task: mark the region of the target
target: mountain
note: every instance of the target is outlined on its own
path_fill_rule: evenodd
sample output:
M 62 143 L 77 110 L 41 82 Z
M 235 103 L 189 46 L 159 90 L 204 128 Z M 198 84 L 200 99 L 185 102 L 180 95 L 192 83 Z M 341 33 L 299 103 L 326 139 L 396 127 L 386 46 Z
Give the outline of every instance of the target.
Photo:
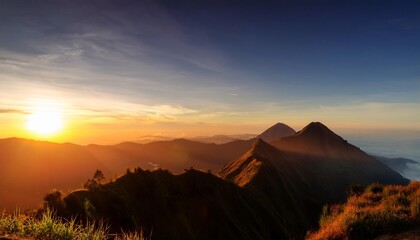
M 312 177 L 311 186 L 319 190 L 322 194 L 325 201 L 340 201 L 346 198 L 345 191 L 347 187 L 357 184 L 365 185 L 375 182 L 386 184 L 406 184 L 410 181 L 404 178 L 398 173 L 394 171 L 373 157 L 367 154 L 357 147 L 350 144 L 321 123 L 317 122 L 312 122 L 294 135 L 272 142 L 271 144 L 289 156 L 290 159 L 301 162 L 310 168 Z
M 107 179 L 114 178 L 125 172 L 127 168 L 134 168 L 140 166 L 145 169 L 153 170 L 159 168 L 164 168 L 176 173 L 180 173 L 191 167 L 198 169 L 216 171 L 231 159 L 239 157 L 252 145 L 253 140 L 244 141 L 238 140 L 222 145 L 201 143 L 182 139 L 156 142 L 146 144 L 132 143 L 124 143 L 106 146 L 100 145 L 93 145 L 83 146 L 67 143 L 63 144 L 15 138 L 0 139 L 0 210 L 4 208 L 10 211 L 20 208 L 34 208 L 39 207 L 45 194 L 55 188 L 65 191 L 81 187 L 94 173 L 97 169 L 101 169 Z
M 253 143 L 254 139 L 248 140 L 239 140 L 223 144 L 215 144 L 203 143 L 182 139 L 176 139 L 171 141 L 161 141 L 144 144 L 133 143 L 129 142 L 108 146 L 91 145 L 87 146 L 88 151 L 100 161 L 108 164 L 118 162 L 124 162 L 122 166 L 126 167 L 122 169 L 117 169 L 120 171 L 130 167 L 138 167 L 151 170 L 159 168 L 168 169 L 175 173 L 181 173 L 186 169 L 192 167 L 206 171 L 216 171 L 227 162 L 232 159 L 236 158 L 243 154 Z
M 352 155 L 356 148 L 347 144 L 347 141 L 333 132 L 326 126 L 319 122 L 312 122 L 295 134 L 272 142 L 273 145 L 280 149 L 284 151 L 291 152 L 296 152 L 314 155 L 319 155 L 323 156 L 326 155 L 329 157 L 334 157 L 334 155 Z
M 281 138 L 293 135 L 297 132 L 296 131 L 290 127 L 283 123 L 276 123 L 276 124 L 272 126 L 256 137 L 262 139 L 267 142 L 269 142 L 281 139 Z
M 389 158 L 385 157 L 375 156 L 376 159 L 388 166 L 402 175 L 410 179 L 415 180 L 420 180 L 420 172 L 418 171 L 420 168 L 420 163 L 414 160 L 409 159 L 405 158 Z
M 0 208 L 5 208 L 13 212 L 17 207 L 24 208 L 32 208 L 39 207 L 45 194 L 55 188 L 65 190 L 83 187 L 84 182 L 91 177 L 95 170 L 99 168 L 106 170 L 104 166 L 93 156 L 84 147 L 68 143 L 62 144 L 13 138 L 7 139 L 0 139 Z
M 51 207 L 60 206 L 58 215 L 68 217 L 77 217 L 81 220 L 101 220 L 105 219 L 112 232 L 141 230 L 145 236 L 151 236 L 151 239 L 250 239 L 290 239 L 292 235 L 285 220 L 266 204 L 250 191 L 225 181 L 211 174 L 193 170 L 186 170 L 183 174 L 175 175 L 163 170 L 147 171 L 137 168 L 132 172 L 128 172 L 114 181 L 106 184 L 93 187 L 87 190 L 80 190 L 70 193 L 59 203 L 55 202 Z
M 251 149 L 241 157 L 226 164 L 218 173 L 220 177 L 240 187 L 250 189 L 258 194 L 261 198 L 265 199 L 267 205 L 272 205 L 281 216 L 287 220 L 289 229 L 297 236 L 303 237 L 309 227 L 314 227 L 314 223 L 318 215 L 318 209 L 322 204 L 316 201 L 317 189 L 311 188 L 311 178 L 307 178 L 310 174 L 310 170 L 303 162 L 295 161 L 286 154 L 260 139 L 258 139 Z
M 249 189 L 259 194 L 279 212 L 288 221 L 290 230 L 301 236 L 298 230 L 305 231 L 317 225 L 317 218 L 324 204 L 342 201 L 346 199 L 346 191 L 350 186 L 359 184 L 366 185 L 375 182 L 387 184 L 407 184 L 409 181 L 374 158 L 368 155 L 339 136 L 334 133 L 324 125 L 320 123 L 311 123 L 293 136 L 285 137 L 269 144 L 259 139 L 250 150 L 241 157 L 226 164 L 218 173 L 220 177 L 241 187 Z
M 165 136 L 157 135 L 145 135 L 138 137 L 134 142 L 144 144 L 146 144 L 151 142 L 162 141 L 170 141 L 174 139 L 176 138 L 174 138 Z

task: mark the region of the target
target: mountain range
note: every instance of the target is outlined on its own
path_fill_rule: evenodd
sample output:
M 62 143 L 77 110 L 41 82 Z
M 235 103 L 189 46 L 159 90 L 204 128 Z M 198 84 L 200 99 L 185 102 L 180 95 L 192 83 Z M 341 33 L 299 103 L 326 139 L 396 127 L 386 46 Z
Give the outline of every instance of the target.
M 303 239 L 308 230 L 316 228 L 323 204 L 346 201 L 346 190 L 353 185 L 365 185 L 375 182 L 386 184 L 406 184 L 410 181 L 382 163 L 346 141 L 321 123 L 314 122 L 293 135 L 284 137 L 269 143 L 258 137 L 242 155 L 227 162 L 216 175 L 191 169 L 177 176 L 165 170 L 147 171 L 137 168 L 106 184 L 92 186 L 87 189 L 74 191 L 61 200 L 59 214 L 66 217 L 78 216 L 82 219 L 89 218 L 96 220 L 105 219 L 110 223 L 112 232 L 121 229 L 125 231 L 141 230 L 147 235 L 151 234 L 154 239 Z
M 151 142 L 146 144 L 128 142 L 112 145 L 99 145 L 93 144 L 84 146 L 68 143 L 61 144 L 57 143 L 16 138 L 9 138 L 0 140 L 0 196 L 0 207 L 12 211 L 17 208 L 32 208 L 40 206 L 43 196 L 52 189 L 67 191 L 77 188 L 81 188 L 97 169 L 101 170 L 108 179 L 117 177 L 125 172 L 129 168 L 141 167 L 146 170 L 167 169 L 174 173 L 181 173 L 186 169 L 193 167 L 200 170 L 216 172 L 227 162 L 240 156 L 250 148 L 256 138 L 245 140 L 236 140 L 223 144 L 205 143 L 184 139 Z
M 102 170 L 108 180 L 113 179 L 122 174 L 129 168 L 139 167 L 145 170 L 167 169 L 176 175 L 192 167 L 199 170 L 216 173 L 223 167 L 219 173 L 221 177 L 241 187 L 247 185 L 233 181 L 234 177 L 225 176 L 227 166 L 222 166 L 231 164 L 252 151 L 259 154 L 265 148 L 269 148 L 271 152 L 280 151 L 273 155 L 283 155 L 284 163 L 291 164 L 294 168 L 285 168 L 284 172 L 276 172 L 280 177 L 284 178 L 287 190 L 298 188 L 302 188 L 305 194 L 311 186 L 321 189 L 326 196 L 331 195 L 327 200 L 334 199 L 342 199 L 344 186 L 372 181 L 380 181 L 385 183 L 396 178 L 395 173 L 382 164 L 378 165 L 379 170 L 373 171 L 378 162 L 372 163 L 372 158 L 333 133 L 320 123 L 313 123 L 297 133 L 286 125 L 279 123 L 259 135 L 259 139 L 271 140 L 270 145 L 263 140 L 258 140 L 254 138 L 247 140 L 237 140 L 222 144 L 204 143 L 183 139 L 177 139 L 169 141 L 159 141 L 146 144 L 128 142 L 114 145 L 91 145 L 83 146 L 67 143 L 61 144 L 48 142 L 14 138 L 0 139 L 0 203 L 0 207 L 12 211 L 17 207 L 24 208 L 32 208 L 40 206 L 46 193 L 53 189 L 59 189 L 65 192 L 80 188 L 90 178 L 97 169 Z M 298 191 L 293 190 L 293 196 L 300 196 Z M 306 172 L 314 169 L 318 172 L 311 174 Z M 299 187 L 289 187 L 286 182 Z M 312 162 L 318 162 L 312 166 L 307 164 Z M 294 175 L 288 171 L 298 171 Z M 296 164 L 304 166 L 296 168 Z M 276 183 L 273 177 L 272 184 Z M 330 178 L 335 181 L 329 182 Z

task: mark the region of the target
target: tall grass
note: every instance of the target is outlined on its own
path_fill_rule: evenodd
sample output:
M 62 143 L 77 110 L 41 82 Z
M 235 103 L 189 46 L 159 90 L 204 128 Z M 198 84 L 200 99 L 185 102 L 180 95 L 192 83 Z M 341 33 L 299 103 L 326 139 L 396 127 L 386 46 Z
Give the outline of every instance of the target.
M 107 227 L 103 224 L 90 223 L 82 225 L 76 223 L 74 219 L 69 221 L 68 221 L 55 217 L 51 211 L 47 210 L 39 217 L 30 216 L 16 212 L 12 214 L 1 213 L 0 218 L 0 236 L 9 236 L 19 238 L 30 238 L 46 240 L 105 240 L 114 238 L 120 240 L 139 240 L 144 239 L 141 234 L 131 233 L 112 236 L 108 234 Z
M 406 186 L 398 186 L 394 185 L 386 186 L 375 184 L 367 187 L 364 193 L 359 196 L 352 196 L 348 199 L 347 203 L 338 207 L 334 204 L 331 208 L 326 207 L 323 211 L 320 221 L 321 227 L 319 231 L 310 234 L 307 238 L 312 240 L 323 239 L 371 239 L 382 234 L 399 232 L 412 227 L 419 226 L 420 222 L 420 182 L 413 182 Z

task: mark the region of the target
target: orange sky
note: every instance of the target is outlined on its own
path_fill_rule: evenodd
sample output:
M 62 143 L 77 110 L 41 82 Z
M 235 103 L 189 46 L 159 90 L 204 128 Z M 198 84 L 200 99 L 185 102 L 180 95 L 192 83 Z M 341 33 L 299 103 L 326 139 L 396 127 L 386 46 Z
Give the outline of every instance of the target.
M 14 105 L 10 104 L 0 115 L 0 138 L 18 137 L 84 144 L 94 143 L 103 144 L 111 144 L 126 141 L 135 141 L 146 135 L 151 135 L 176 138 L 202 136 L 209 136 L 219 134 L 227 134 L 259 133 L 277 122 L 283 122 L 298 130 L 312 121 L 320 121 L 324 123 L 335 131 L 345 133 L 380 132 L 396 130 L 409 130 L 416 131 L 420 130 L 419 124 L 416 120 L 419 115 L 420 108 L 412 104 L 357 104 L 341 106 L 321 106 L 302 110 L 290 108 L 286 109 L 263 106 L 259 110 L 235 112 L 222 112 L 208 113 L 195 109 L 164 105 L 151 106 L 125 102 L 117 99 L 100 100 L 86 99 L 86 104 L 82 106 L 82 96 L 76 102 L 70 98 L 30 99 L 18 102 Z M 62 129 L 52 134 L 43 135 L 28 129 L 27 124 L 31 115 L 43 109 L 43 103 L 54 105 L 54 111 L 59 112 L 62 118 Z

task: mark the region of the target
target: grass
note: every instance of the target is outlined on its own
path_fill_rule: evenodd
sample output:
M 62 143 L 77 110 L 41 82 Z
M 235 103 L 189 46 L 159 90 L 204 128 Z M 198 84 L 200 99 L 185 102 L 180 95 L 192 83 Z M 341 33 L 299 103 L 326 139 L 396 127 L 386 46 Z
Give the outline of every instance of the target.
M 84 225 L 78 224 L 73 220 L 67 221 L 56 217 L 51 211 L 47 210 L 40 217 L 30 216 L 17 212 L 13 214 L 8 214 L 4 213 L 0 215 L 0 236 L 6 236 L 19 239 L 23 238 L 49 240 L 105 240 L 109 239 L 122 240 L 139 240 L 144 239 L 141 233 L 124 233 L 120 235 L 112 235 L 108 233 L 107 228 L 104 224 L 89 223 Z
M 385 186 L 378 184 L 373 184 L 367 187 L 362 194 L 349 197 L 347 204 L 335 205 L 324 207 L 320 220 L 320 229 L 316 232 L 309 234 L 307 238 L 311 240 L 326 239 L 372 239 L 377 236 L 385 234 L 400 232 L 410 228 L 418 227 L 420 222 L 420 182 L 413 182 L 406 186 L 399 186 L 395 185 Z

